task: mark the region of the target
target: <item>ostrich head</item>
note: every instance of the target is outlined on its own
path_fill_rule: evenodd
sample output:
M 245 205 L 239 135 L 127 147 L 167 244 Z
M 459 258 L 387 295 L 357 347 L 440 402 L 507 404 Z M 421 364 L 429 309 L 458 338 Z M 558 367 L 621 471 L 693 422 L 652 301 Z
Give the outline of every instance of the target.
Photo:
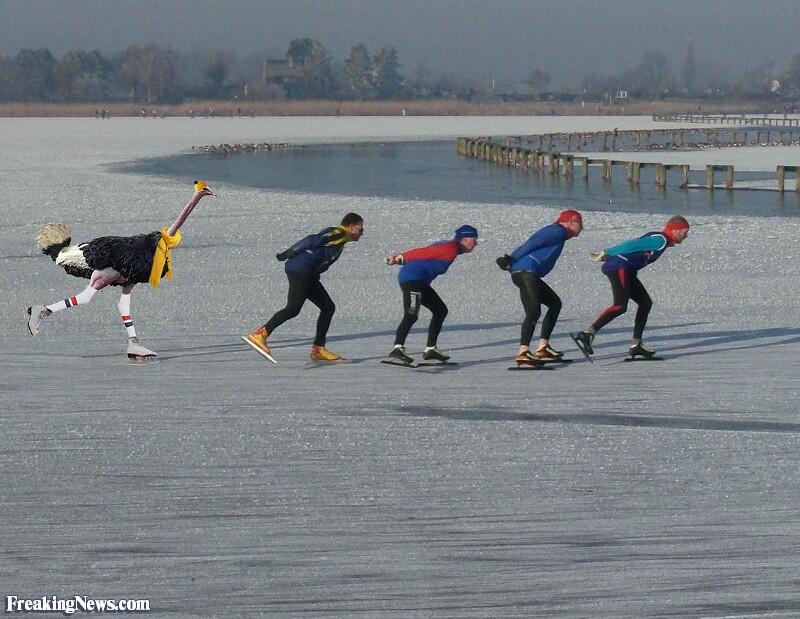
M 208 196 L 215 196 L 214 192 L 210 188 L 206 182 L 202 180 L 195 180 L 194 183 L 194 187 L 195 193 L 199 194 L 201 197 Z

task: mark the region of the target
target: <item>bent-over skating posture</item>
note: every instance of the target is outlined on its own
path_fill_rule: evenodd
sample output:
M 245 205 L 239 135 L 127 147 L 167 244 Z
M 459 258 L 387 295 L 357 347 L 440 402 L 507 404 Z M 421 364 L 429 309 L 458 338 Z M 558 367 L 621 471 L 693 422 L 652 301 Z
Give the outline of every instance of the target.
M 655 355 L 655 351 L 647 348 L 642 344 L 643 333 L 652 304 L 652 300 L 638 277 L 638 271 L 657 260 L 667 248 L 682 243 L 688 235 L 690 225 L 684 217 L 676 215 L 669 218 L 662 230 L 657 232 L 649 232 L 636 239 L 630 240 L 592 255 L 592 260 L 604 262 L 601 270 L 609 278 L 613 296 L 613 304 L 609 307 L 585 330 L 573 335 L 576 343 L 586 355 L 594 354 L 592 345 L 595 335 L 600 329 L 619 316 L 626 312 L 629 300 L 636 302 L 638 306 L 634 325 L 633 338 L 629 348 L 629 354 L 632 359 L 639 357 L 650 358 Z
M 561 361 L 564 352 L 555 350 L 550 344 L 550 338 L 562 306 L 561 299 L 542 279 L 553 269 L 567 240 L 580 234 L 583 227 L 581 214 L 573 209 L 561 212 L 555 223 L 547 225 L 536 232 L 510 255 L 505 255 L 497 259 L 497 263 L 500 268 L 510 271 L 512 282 L 519 288 L 521 301 L 525 312 L 525 317 L 522 323 L 519 349 L 514 361 L 519 365 L 538 365 L 548 362 Z M 542 323 L 540 340 L 535 353 L 531 353 L 530 346 L 536 323 L 540 317 L 542 303 L 548 307 Z
M 311 360 L 331 362 L 344 361 L 343 357 L 325 348 L 326 336 L 336 307 L 320 280 L 320 276 L 339 258 L 346 243 L 360 240 L 364 230 L 362 217 L 355 213 L 347 213 L 339 226 L 326 228 L 317 234 L 307 236 L 276 256 L 279 261 L 286 261 L 285 272 L 289 282 L 287 306 L 277 312 L 263 325 L 242 338 L 259 353 L 274 362 L 267 340 L 277 327 L 299 314 L 307 298 L 320 309 L 315 336 L 310 354 Z
M 393 255 L 386 259 L 386 263 L 392 265 L 398 264 L 402 266 L 398 275 L 398 279 L 403 295 L 404 314 L 396 332 L 394 348 L 389 354 L 389 359 L 406 364 L 412 364 L 414 360 L 405 350 L 405 340 L 411 328 L 418 318 L 421 305 L 433 312 L 428 331 L 427 344 L 423 354 L 424 360 L 446 361 L 450 358 L 437 349 L 437 341 L 440 330 L 448 312 L 448 308 L 431 286 L 432 281 L 441 274 L 445 273 L 458 255 L 471 252 L 477 244 L 478 230 L 472 226 L 464 224 L 455 231 L 454 239 L 441 241 L 425 247 L 413 249 Z
M 27 328 L 32 336 L 37 336 L 43 321 L 54 313 L 73 307 L 89 303 L 97 292 L 110 285 L 122 286 L 122 293 L 117 307 L 128 335 L 127 353 L 129 358 L 137 360 L 151 360 L 157 358 L 157 354 L 139 343 L 131 316 L 130 306 L 132 290 L 137 283 L 148 283 L 157 289 L 164 275 L 171 279 L 172 275 L 170 250 L 182 241 L 179 229 L 202 198 L 214 194 L 204 181 L 195 181 L 194 194 L 173 224 L 168 228 L 146 234 L 126 237 L 109 236 L 96 238 L 88 242 L 72 246 L 69 226 L 59 223 L 50 223 L 42 227 L 37 236 L 37 246 L 59 266 L 63 267 L 68 274 L 90 280 L 89 285 L 80 293 L 48 305 L 35 305 L 27 309 Z

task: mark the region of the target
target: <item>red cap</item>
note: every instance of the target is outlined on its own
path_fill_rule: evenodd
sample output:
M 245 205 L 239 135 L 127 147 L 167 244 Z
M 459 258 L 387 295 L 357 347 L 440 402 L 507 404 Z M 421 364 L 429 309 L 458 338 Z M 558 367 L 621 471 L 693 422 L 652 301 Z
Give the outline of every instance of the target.
M 682 230 L 688 230 L 690 226 L 685 220 L 681 220 L 677 221 L 671 221 L 666 224 L 663 231 L 670 232 Z
M 582 223 L 582 216 L 578 211 L 570 209 L 571 210 L 565 210 L 560 213 L 555 223 L 567 223 L 573 221 L 577 221 Z

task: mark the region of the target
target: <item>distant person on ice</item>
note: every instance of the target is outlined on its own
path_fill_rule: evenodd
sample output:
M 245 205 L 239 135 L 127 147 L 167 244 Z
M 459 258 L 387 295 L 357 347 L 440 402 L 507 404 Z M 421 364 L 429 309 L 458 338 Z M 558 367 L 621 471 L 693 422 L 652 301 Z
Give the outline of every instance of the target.
M 496 260 L 501 269 L 510 271 L 512 282 L 520 289 L 520 296 L 525 313 L 525 317 L 522 323 L 520 345 L 514 361 L 519 365 L 539 365 L 546 362 L 560 361 L 564 353 L 555 349 L 550 344 L 550 338 L 558 318 L 562 306 L 560 297 L 542 280 L 554 267 L 567 240 L 578 236 L 583 228 L 581 213 L 574 210 L 566 210 L 561 212 L 556 221 L 538 230 L 523 244 L 510 255 L 504 255 Z M 548 309 L 543 319 L 539 343 L 534 354 L 530 350 L 530 344 L 536 324 L 541 314 L 541 304 L 546 305 Z
M 320 276 L 339 258 L 346 243 L 360 240 L 364 230 L 362 217 L 355 213 L 347 213 L 339 226 L 326 228 L 317 234 L 309 235 L 275 256 L 280 261 L 286 261 L 285 270 L 289 282 L 288 299 L 286 306 L 274 314 L 266 324 L 256 329 L 243 338 L 250 345 L 273 362 L 267 339 L 280 325 L 298 315 L 307 298 L 320 309 L 314 341 L 309 355 L 313 361 L 342 361 L 343 357 L 325 348 L 326 336 L 336 307 L 320 281 Z
M 406 338 L 411 328 L 418 319 L 420 306 L 428 308 L 433 314 L 429 325 L 426 348 L 423 353 L 423 359 L 444 362 L 450 358 L 437 349 L 437 341 L 442 325 L 448 312 L 448 308 L 431 286 L 432 280 L 446 272 L 458 255 L 471 252 L 477 245 L 478 230 L 472 226 L 464 225 L 457 229 L 452 240 L 441 241 L 425 247 L 413 249 L 393 255 L 385 260 L 388 265 L 402 265 L 398 277 L 403 296 L 404 315 L 396 333 L 394 348 L 389 355 L 390 360 L 406 364 L 412 364 L 414 360 L 406 351 L 404 346 Z
M 638 278 L 638 271 L 657 260 L 667 248 L 682 243 L 688 235 L 690 225 L 684 217 L 676 215 L 669 218 L 661 232 L 649 232 L 640 237 L 592 254 L 592 260 L 604 262 L 601 270 L 608 278 L 612 287 L 613 303 L 587 329 L 578 333 L 573 336 L 578 346 L 588 355 L 593 355 L 592 343 L 597 332 L 610 322 L 627 311 L 628 301 L 633 300 L 638 306 L 634 325 L 633 338 L 629 348 L 629 354 L 631 358 L 641 357 L 648 358 L 655 356 L 655 351 L 647 348 L 642 344 L 642 338 L 648 315 L 652 306 L 652 301 L 645 288 Z

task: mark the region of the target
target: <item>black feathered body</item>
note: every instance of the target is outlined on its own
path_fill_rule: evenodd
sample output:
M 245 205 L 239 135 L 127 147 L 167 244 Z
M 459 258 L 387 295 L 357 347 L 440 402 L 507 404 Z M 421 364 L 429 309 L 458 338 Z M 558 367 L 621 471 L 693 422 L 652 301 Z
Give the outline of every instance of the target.
M 78 245 L 85 258 L 90 270 L 78 268 L 66 269 L 69 274 L 89 278 L 93 270 L 101 270 L 109 267 L 121 273 L 126 279 L 128 283 L 148 283 L 153 262 L 154 253 L 161 236 L 159 231 L 126 237 L 113 236 L 100 237 Z

